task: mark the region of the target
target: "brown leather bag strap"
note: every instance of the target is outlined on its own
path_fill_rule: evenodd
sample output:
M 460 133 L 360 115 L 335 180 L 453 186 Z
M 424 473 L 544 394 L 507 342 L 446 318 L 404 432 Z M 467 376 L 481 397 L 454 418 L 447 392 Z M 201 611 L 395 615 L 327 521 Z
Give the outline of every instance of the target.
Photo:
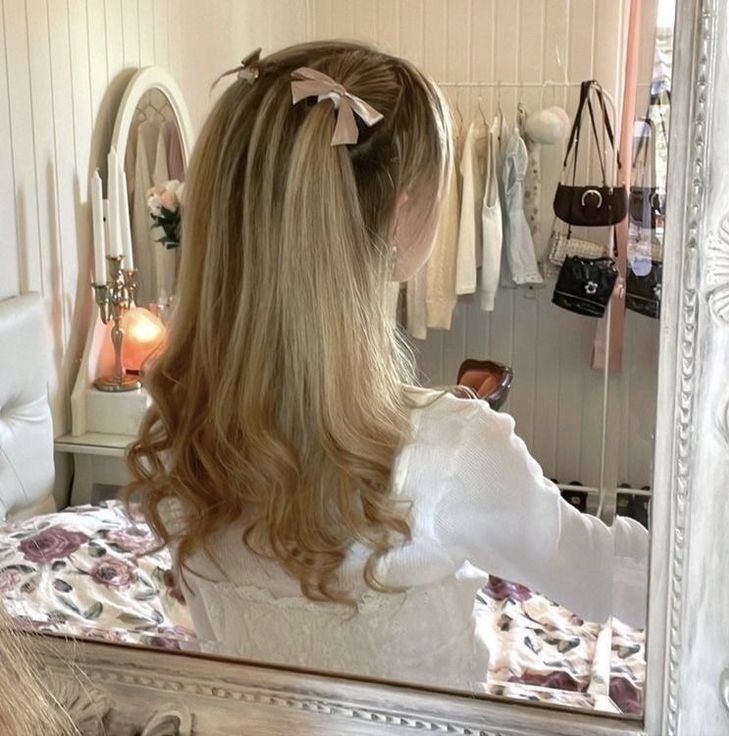
M 568 143 L 563 162 L 563 170 L 566 169 L 570 154 L 574 147 L 576 150 L 579 145 L 579 134 L 584 108 L 589 90 L 590 81 L 581 82 L 580 97 L 572 128 L 569 136 Z M 577 152 L 575 149 L 575 156 Z
M 591 101 L 588 95 L 587 104 L 591 126 L 597 149 L 599 162 L 601 169 L 603 185 L 607 187 L 606 162 L 606 151 L 601 149 L 601 143 L 596 124 L 595 117 Z

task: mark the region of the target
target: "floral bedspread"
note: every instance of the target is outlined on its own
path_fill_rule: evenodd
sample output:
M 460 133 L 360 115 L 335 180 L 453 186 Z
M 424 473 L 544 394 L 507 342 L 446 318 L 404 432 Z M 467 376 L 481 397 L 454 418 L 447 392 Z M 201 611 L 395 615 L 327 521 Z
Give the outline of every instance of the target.
M 480 619 L 480 630 L 485 631 L 490 653 L 488 690 L 489 694 L 588 708 L 617 713 L 640 714 L 642 710 L 642 693 L 645 676 L 645 636 L 643 630 L 635 630 L 614 618 L 604 625 L 584 621 L 568 610 L 523 586 L 491 576 L 489 583 L 478 595 L 477 615 Z
M 170 556 L 141 518 L 130 519 L 120 501 L 109 501 L 96 506 L 81 506 L 7 525 L 0 529 L 0 596 L 10 615 L 22 625 L 41 631 L 95 638 L 110 641 L 179 649 L 183 642 L 195 638 L 194 630 L 182 597 L 172 581 Z
M 41 631 L 154 647 L 196 649 L 196 636 L 182 595 L 174 583 L 169 552 L 162 547 L 141 517 L 129 517 L 120 501 L 108 501 L 96 506 L 82 506 L 0 527 L 0 598 L 9 612 L 21 625 Z M 480 630 L 486 632 L 490 654 L 488 694 L 589 708 L 618 713 L 641 713 L 645 666 L 645 636 L 614 619 L 604 626 L 587 622 L 525 587 L 493 577 L 479 594 L 476 607 Z

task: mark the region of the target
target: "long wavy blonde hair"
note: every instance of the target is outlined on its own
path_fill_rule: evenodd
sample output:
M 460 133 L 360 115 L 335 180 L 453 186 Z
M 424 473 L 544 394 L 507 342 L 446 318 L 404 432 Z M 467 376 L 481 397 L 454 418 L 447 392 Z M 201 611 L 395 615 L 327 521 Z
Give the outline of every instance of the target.
M 0 694 L 0 734 L 12 736 L 82 736 L 71 720 L 49 691 L 41 676 L 43 665 L 43 655 L 49 645 L 38 636 L 16 630 L 0 602 Z
M 385 307 L 394 262 L 393 229 L 397 202 L 402 193 L 424 213 L 419 222 L 423 238 L 430 232 L 451 147 L 448 111 L 437 88 L 410 63 L 357 44 L 334 42 L 293 46 L 260 60 L 256 81 L 238 80 L 224 92 L 208 119 L 193 154 L 186 191 L 178 299 L 168 345 L 145 379 L 153 399 L 128 458 L 134 480 L 127 493 L 139 495 L 147 519 L 166 543 L 174 542 L 181 565 L 213 535 L 240 518 L 245 522 L 244 542 L 255 552 L 275 556 L 311 599 L 348 600 L 349 594 L 338 586 L 337 573 L 353 541 L 373 550 L 363 573 L 369 587 L 384 589 L 375 578 L 376 560 L 410 535 L 407 510 L 391 493 L 391 473 L 396 456 L 409 434 L 409 404 L 404 385 L 413 380 L 411 360 Z M 360 124 L 357 144 L 332 146 L 336 114 L 332 102 L 312 99 L 292 105 L 291 73 L 302 65 L 323 71 L 385 116 L 372 128 Z M 183 533 L 168 530 L 158 505 L 169 496 L 180 500 L 187 513 Z

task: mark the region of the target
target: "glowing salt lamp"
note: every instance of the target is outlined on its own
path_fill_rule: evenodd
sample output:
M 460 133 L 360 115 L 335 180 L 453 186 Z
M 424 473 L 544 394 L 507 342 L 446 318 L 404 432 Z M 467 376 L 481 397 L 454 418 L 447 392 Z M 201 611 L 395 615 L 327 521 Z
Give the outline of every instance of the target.
M 127 372 L 134 373 L 139 373 L 144 361 L 164 342 L 166 330 L 160 319 L 145 308 L 135 307 L 126 312 L 122 319 L 122 326 L 124 331 L 123 350 L 123 364 Z

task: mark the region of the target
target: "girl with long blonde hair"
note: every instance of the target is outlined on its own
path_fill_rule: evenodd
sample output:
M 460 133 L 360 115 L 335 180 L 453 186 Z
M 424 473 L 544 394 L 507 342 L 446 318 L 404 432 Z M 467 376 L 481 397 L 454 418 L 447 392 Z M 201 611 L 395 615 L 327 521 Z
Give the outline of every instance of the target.
M 567 505 L 513 432 L 513 420 L 480 402 L 415 388 L 410 356 L 386 308 L 390 282 L 406 280 L 428 260 L 445 172 L 452 156 L 450 123 L 444 99 L 434 84 L 408 62 L 357 44 L 330 42 L 294 46 L 261 59 L 253 54 L 214 107 L 195 149 L 187 182 L 180 284 L 169 344 L 145 380 L 153 400 L 130 454 L 132 487 L 153 527 L 173 549 L 195 625 L 206 649 L 266 661 L 458 687 L 485 681 L 489 654 L 474 611 L 475 595 L 488 571 L 532 586 L 587 616 L 600 619 L 617 610 L 639 622 L 644 606 L 645 530 L 624 519 L 611 528 Z M 636 590 L 613 595 L 613 585 L 624 565 L 632 569 Z

